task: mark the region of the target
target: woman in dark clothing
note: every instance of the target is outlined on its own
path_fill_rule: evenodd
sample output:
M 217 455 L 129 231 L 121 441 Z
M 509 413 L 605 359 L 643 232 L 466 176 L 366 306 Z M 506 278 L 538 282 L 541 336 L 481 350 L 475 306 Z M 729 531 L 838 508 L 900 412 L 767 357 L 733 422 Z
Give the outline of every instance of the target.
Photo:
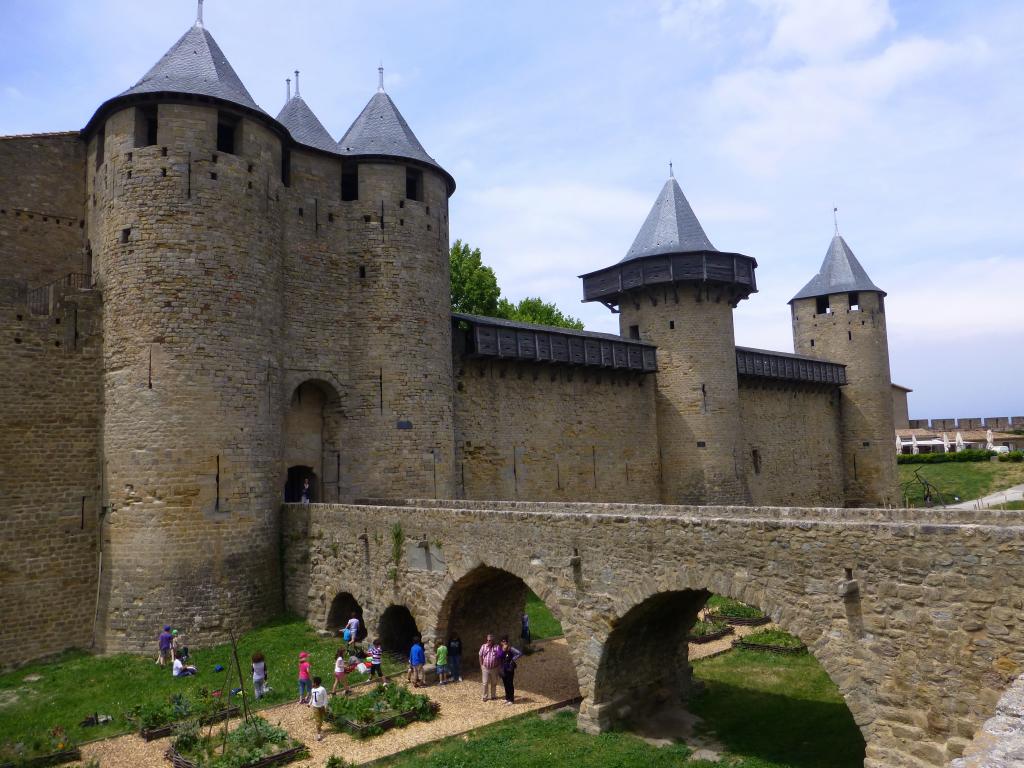
M 448 660 L 449 676 L 450 682 L 462 682 L 461 670 L 462 642 L 457 633 L 452 633 L 448 643 Z
M 505 697 L 505 704 L 510 705 L 514 703 L 515 690 L 514 689 L 514 676 L 518 660 L 523 655 L 520 651 L 511 646 L 507 636 L 503 636 L 500 642 L 502 679 L 504 687 Z

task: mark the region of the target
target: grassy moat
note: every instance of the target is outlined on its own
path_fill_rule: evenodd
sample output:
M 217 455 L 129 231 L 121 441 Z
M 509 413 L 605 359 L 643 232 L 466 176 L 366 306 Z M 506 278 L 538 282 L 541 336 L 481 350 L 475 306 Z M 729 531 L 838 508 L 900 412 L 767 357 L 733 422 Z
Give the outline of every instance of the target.
M 700 742 L 713 742 L 723 758 L 717 763 L 690 759 L 691 748 L 680 742 L 657 747 L 627 733 L 583 734 L 575 729 L 575 714 L 524 715 L 403 753 L 383 763 L 398 768 L 491 768 L 496 764 L 530 767 L 570 765 L 586 768 L 636 768 L 729 766 L 733 768 L 855 768 L 863 763 L 864 743 L 837 689 L 812 656 L 779 656 L 755 651 L 733 650 L 723 655 L 694 662 L 695 675 L 705 684 L 705 691 L 692 701 L 691 710 L 704 721 L 695 727 Z M 18 741 L 38 730 L 63 725 L 74 740 L 86 740 L 135 730 L 124 715 L 136 705 L 163 703 L 176 691 L 193 695 L 220 687 L 225 675 L 212 670 L 233 663 L 228 645 L 192 653 L 200 674 L 190 678 L 172 678 L 168 669 L 155 666 L 153 656 L 118 655 L 98 658 L 81 652 L 68 653 L 56 661 L 31 665 L 0 676 L 0 743 Z M 321 638 L 302 620 L 285 617 L 241 637 L 238 644 L 243 673 L 248 678 L 248 657 L 259 648 L 268 660 L 272 690 L 260 706 L 269 706 L 295 700 L 294 673 L 298 650 L 310 652 L 314 673 L 329 679 L 337 641 Z M 536 640 L 561 635 L 561 625 L 535 595 L 526 604 Z M 93 713 L 112 716 L 112 721 L 96 727 L 82 727 L 78 723 Z

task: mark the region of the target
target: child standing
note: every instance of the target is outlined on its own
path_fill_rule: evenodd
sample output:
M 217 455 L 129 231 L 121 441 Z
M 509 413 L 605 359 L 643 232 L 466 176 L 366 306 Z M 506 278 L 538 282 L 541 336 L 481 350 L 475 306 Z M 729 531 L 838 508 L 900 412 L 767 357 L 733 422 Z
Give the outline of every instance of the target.
M 353 646 L 357 645 L 359 641 L 360 621 L 356 613 L 351 613 L 350 617 L 346 625 L 349 632 L 349 641 Z
M 312 686 L 310 672 L 309 654 L 306 652 L 301 652 L 299 656 L 298 675 L 299 703 L 304 704 L 308 703 Z
M 448 662 L 449 678 L 451 682 L 462 682 L 461 669 L 462 647 L 462 641 L 457 633 L 453 633 L 451 636 L 447 645 L 448 651 Z
M 369 652 L 371 662 L 369 676 L 371 680 L 375 676 L 383 682 L 382 663 L 382 650 L 380 638 L 374 639 Z
M 334 681 L 331 691 L 331 695 L 335 694 L 339 682 L 343 685 L 344 695 L 349 695 L 351 692 L 347 680 L 345 669 L 346 660 L 344 647 L 337 650 L 334 671 Z
M 439 641 L 436 646 L 435 657 L 435 669 L 440 686 L 446 684 L 447 680 L 448 647 Z
M 266 694 L 266 684 L 268 677 L 268 672 L 266 662 L 262 653 L 258 651 L 252 655 L 252 673 L 255 699 L 258 701 Z
M 420 641 L 420 637 L 418 635 L 413 638 L 413 642 L 409 656 L 409 667 L 408 680 L 415 687 L 422 687 L 423 681 L 423 669 L 426 661 L 424 648 Z
M 323 738 L 321 731 L 323 723 L 325 719 L 328 696 L 326 690 L 322 684 L 321 678 L 316 677 L 312 679 L 313 686 L 310 696 L 310 705 L 312 709 L 314 724 L 316 735 L 316 740 L 320 742 Z
M 173 637 L 170 625 L 165 625 L 162 632 L 158 637 L 158 656 L 156 660 L 156 664 L 163 666 L 172 659 L 172 653 Z

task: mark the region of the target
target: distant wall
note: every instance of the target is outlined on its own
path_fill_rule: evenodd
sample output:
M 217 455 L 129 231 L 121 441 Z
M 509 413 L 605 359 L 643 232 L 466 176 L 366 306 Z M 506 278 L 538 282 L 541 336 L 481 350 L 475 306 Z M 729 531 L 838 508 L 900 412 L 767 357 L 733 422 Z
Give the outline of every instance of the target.
M 455 359 L 456 485 L 461 496 L 472 499 L 567 500 L 579 501 L 657 501 L 659 496 L 659 469 L 655 407 L 655 383 L 653 377 L 635 373 L 594 370 L 519 362 Z
M 910 427 L 908 403 L 908 392 L 893 385 L 891 392 L 892 393 L 894 422 L 895 429 L 905 429 Z
M 33 287 L 49 283 L 71 272 L 85 272 L 89 269 L 84 255 L 85 147 L 77 132 L 54 134 L 0 137 L 0 278 L 21 280 Z
M 0 666 L 15 665 L 74 646 L 90 645 L 96 596 L 97 555 L 96 546 L 99 505 L 99 440 L 101 397 L 101 350 L 99 298 L 96 293 L 70 290 L 58 293 L 53 314 L 31 315 L 24 304 L 0 300 L 0 435 L 0 497 L 3 501 L 0 535 L 0 616 L 4 617 L 0 640 Z
M 838 388 L 824 389 L 784 383 L 754 381 L 740 377 L 739 399 L 745 446 L 744 454 L 737 459 L 746 474 L 754 505 L 844 506 L 844 493 Z

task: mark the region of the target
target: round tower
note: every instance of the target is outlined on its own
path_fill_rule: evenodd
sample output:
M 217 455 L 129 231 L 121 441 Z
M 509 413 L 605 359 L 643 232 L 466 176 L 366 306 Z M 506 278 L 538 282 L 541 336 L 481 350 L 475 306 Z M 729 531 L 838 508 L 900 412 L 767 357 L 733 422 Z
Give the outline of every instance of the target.
M 585 301 L 599 301 L 620 314 L 620 335 L 654 343 L 658 346 L 657 411 L 663 502 L 672 503 L 728 504 L 750 502 L 750 494 L 740 467 L 741 431 L 733 320 L 733 310 L 739 301 L 755 291 L 755 259 L 740 254 L 720 252 L 711 244 L 674 177 L 669 177 L 627 255 L 615 266 L 582 276 Z
M 384 88 L 382 69 L 378 89 L 337 145 L 343 157 L 343 216 L 348 231 L 347 252 L 354 263 L 350 299 L 350 419 L 354 420 L 349 447 L 352 477 L 351 492 L 354 497 L 453 497 L 454 442 L 448 223 L 448 199 L 456 187 L 453 179 L 424 149 Z
M 818 274 L 790 301 L 795 353 L 845 364 L 847 384 L 841 388 L 840 404 L 845 495 L 848 506 L 879 506 L 898 503 L 899 497 L 895 453 L 893 447 L 894 421 L 884 299 L 886 293 L 874 285 L 838 231 L 832 240 Z
M 186 631 L 196 645 L 224 638 L 229 628 L 244 629 L 279 612 L 281 606 L 277 548 L 280 489 L 276 478 L 280 416 L 280 222 L 274 201 L 280 181 L 282 146 L 289 135 L 256 105 L 208 31 L 198 21 L 134 87 L 103 104 L 83 132 L 88 141 L 89 236 L 103 299 L 104 370 L 103 475 L 106 515 L 103 530 L 99 645 L 107 650 L 149 649 L 155 628 L 167 622 Z

